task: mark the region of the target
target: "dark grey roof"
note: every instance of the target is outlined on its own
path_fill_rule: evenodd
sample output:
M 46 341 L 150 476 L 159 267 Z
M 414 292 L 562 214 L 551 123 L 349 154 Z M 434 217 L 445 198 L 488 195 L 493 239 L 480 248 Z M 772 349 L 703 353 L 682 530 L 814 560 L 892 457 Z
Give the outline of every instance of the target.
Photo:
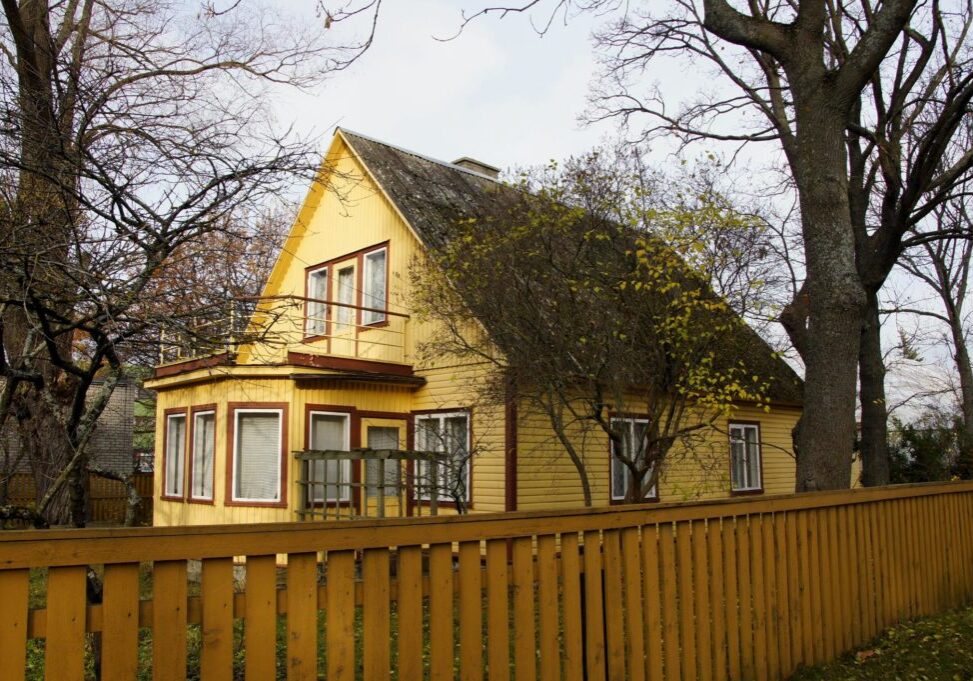
M 504 204 L 510 202 L 512 189 L 493 179 L 466 168 L 411 152 L 342 128 L 341 132 L 358 156 L 428 249 L 438 249 L 444 245 L 452 228 L 459 220 L 499 215 Z M 770 377 L 771 385 L 768 396 L 774 401 L 797 404 L 802 402 L 802 381 L 788 364 L 773 353 L 765 341 L 745 323 L 739 334 L 727 341 L 727 350 L 734 357 L 742 358 L 749 370 L 763 377 Z
M 362 161 L 427 247 L 438 248 L 444 244 L 451 226 L 461 219 L 481 217 L 496 213 L 503 186 L 495 180 L 469 169 L 433 159 L 386 144 L 360 134 L 341 129 L 342 133 Z

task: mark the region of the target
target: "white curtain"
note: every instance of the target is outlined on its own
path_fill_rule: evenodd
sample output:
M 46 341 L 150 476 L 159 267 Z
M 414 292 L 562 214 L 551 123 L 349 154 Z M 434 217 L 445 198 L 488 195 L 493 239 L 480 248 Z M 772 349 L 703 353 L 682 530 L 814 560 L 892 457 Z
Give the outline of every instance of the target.
M 234 498 L 239 499 L 267 501 L 278 501 L 280 497 L 280 470 L 281 462 L 280 439 L 281 415 L 277 412 L 237 412 L 236 446 L 234 478 Z
M 196 414 L 194 418 L 193 431 L 193 456 L 191 493 L 193 498 L 211 500 L 213 496 L 213 467 L 215 448 L 215 415 L 210 412 Z
M 385 309 L 386 303 L 386 265 L 387 253 L 385 249 L 365 255 L 364 284 L 364 301 L 363 306 L 372 308 Z M 364 323 L 369 324 L 385 321 L 386 315 L 380 312 L 365 311 L 363 315 Z
M 325 330 L 325 322 L 326 304 L 318 302 L 308 302 L 307 335 L 322 335 Z M 320 300 L 325 300 L 327 295 L 327 267 L 308 273 L 308 297 Z
M 355 315 L 355 309 L 347 305 L 354 305 L 354 268 L 349 267 L 339 270 L 338 275 L 338 302 L 346 304 L 338 307 L 337 318 L 339 323 L 348 325 L 354 323 Z
M 167 418 L 165 492 L 167 496 L 181 496 L 183 492 L 183 480 L 186 428 L 186 415 L 172 415 Z

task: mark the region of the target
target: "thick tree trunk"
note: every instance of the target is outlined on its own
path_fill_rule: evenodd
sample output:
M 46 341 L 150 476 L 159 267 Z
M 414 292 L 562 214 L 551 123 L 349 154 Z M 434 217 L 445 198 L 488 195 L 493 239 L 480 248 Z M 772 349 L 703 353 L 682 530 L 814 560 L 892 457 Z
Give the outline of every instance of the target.
M 888 451 L 888 415 L 885 388 L 885 368 L 880 335 L 881 330 L 877 292 L 868 292 L 861 334 L 861 346 L 859 352 L 859 365 L 861 420 L 861 450 L 862 466 L 861 481 L 864 486 L 877 486 L 890 484 L 890 473 Z
M 796 434 L 797 466 L 797 490 L 802 491 L 848 488 L 850 484 L 851 459 L 856 433 L 857 368 L 865 294 L 857 271 L 854 240 L 847 188 L 846 155 L 843 136 L 845 117 L 834 110 L 828 93 L 817 92 L 797 103 L 798 126 L 802 128 L 793 165 L 800 196 L 806 260 L 807 323 L 797 344 L 806 367 L 803 415 Z

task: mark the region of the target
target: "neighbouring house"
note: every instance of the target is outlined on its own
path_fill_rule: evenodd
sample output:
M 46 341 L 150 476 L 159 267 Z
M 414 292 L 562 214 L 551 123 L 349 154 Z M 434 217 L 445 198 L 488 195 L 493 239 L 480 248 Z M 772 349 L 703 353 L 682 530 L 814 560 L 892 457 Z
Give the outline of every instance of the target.
M 355 517 L 382 503 L 383 512 L 421 514 L 432 504 L 447 510 L 457 502 L 473 513 L 577 506 L 583 502 L 577 475 L 543 417 L 519 406 L 514 396 L 499 404 L 479 404 L 474 388 L 481 366 L 420 362 L 417 349 L 436 329 L 409 314 L 410 264 L 427 249 L 447 239 L 456 220 L 483 213 L 497 184 L 495 167 L 467 158 L 445 163 L 339 128 L 322 164 L 322 179 L 312 186 L 265 287 L 251 325 L 271 332 L 242 343 L 230 338 L 227 350 L 162 364 L 144 385 L 158 393 L 154 523 L 164 525 L 286 521 L 315 517 L 314 508 Z M 795 467 L 790 434 L 801 412 L 799 378 L 754 335 L 756 349 L 773 374 L 769 410 L 743 403 L 710 434 L 715 460 L 704 464 L 690 458 L 665 466 L 652 499 L 673 500 L 794 491 Z M 625 471 L 614 463 L 607 438 L 594 439 L 584 448 L 596 505 L 617 503 Z M 422 491 L 420 473 L 439 466 L 451 471 L 453 497 Z M 421 459 L 429 451 L 443 452 L 440 459 Z M 395 480 L 405 480 L 404 504 Z M 631 417 L 632 434 L 638 432 L 638 417 Z M 386 453 L 370 459 L 368 451 Z

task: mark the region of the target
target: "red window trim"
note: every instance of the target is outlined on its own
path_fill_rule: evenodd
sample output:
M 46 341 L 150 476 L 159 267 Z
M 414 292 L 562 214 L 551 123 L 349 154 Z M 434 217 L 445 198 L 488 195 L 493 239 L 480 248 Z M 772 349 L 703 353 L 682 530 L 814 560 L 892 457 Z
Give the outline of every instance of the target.
M 416 417 L 437 414 L 458 413 L 462 412 L 467 414 L 468 422 L 468 446 L 473 447 L 474 417 L 472 406 L 448 408 L 417 410 L 410 411 L 407 427 L 407 445 L 410 450 L 415 450 L 415 431 Z M 431 501 L 415 499 L 413 484 L 415 473 L 414 462 L 410 461 L 407 467 L 406 479 L 407 483 L 407 497 L 408 513 L 412 515 L 412 509 L 418 506 L 429 507 Z M 466 504 L 466 508 L 472 511 L 475 507 L 473 457 L 471 456 L 469 462 L 469 498 Z M 437 505 L 442 508 L 456 508 L 456 503 L 452 501 L 438 500 Z
M 162 485 L 160 489 L 160 500 L 184 502 L 186 491 L 186 469 L 185 465 L 188 448 L 189 436 L 188 409 L 184 407 L 176 407 L 163 410 L 163 417 L 162 466 Z M 182 457 L 183 462 L 182 477 L 182 494 L 172 495 L 167 494 L 168 482 L 168 446 L 169 430 L 168 425 L 170 417 L 175 415 L 182 415 L 185 420 L 185 436 L 184 451 Z
M 288 441 L 288 425 L 289 403 L 283 402 L 230 402 L 227 406 L 227 426 L 226 465 L 224 506 L 239 507 L 286 508 L 288 503 L 288 467 L 287 463 Z M 250 410 L 281 410 L 280 490 L 280 499 L 276 501 L 238 501 L 233 499 L 233 487 L 236 411 L 245 409 Z
M 384 309 L 388 310 L 390 294 L 390 239 L 385 241 L 324 261 L 306 267 L 304 271 L 304 298 L 308 298 L 308 276 L 313 271 L 328 267 L 326 300 L 333 300 L 333 279 L 336 272 L 335 266 L 354 259 L 356 271 L 355 319 L 356 337 L 360 332 L 389 325 L 389 317 L 387 313 L 384 320 L 366 325 L 362 325 L 363 283 L 364 257 L 370 253 L 384 249 L 386 250 L 386 287 Z M 325 335 L 304 335 L 304 343 L 324 340 L 328 341 L 330 353 L 330 338 L 332 319 L 332 307 L 328 306 L 326 312 Z M 304 330 L 306 334 L 308 305 L 305 299 L 304 308 Z
M 356 407 L 343 405 L 315 404 L 307 403 L 305 407 L 304 432 L 305 449 L 311 449 L 311 424 L 312 414 L 316 412 L 324 412 L 334 414 L 347 414 L 349 423 L 349 447 L 353 449 L 361 446 L 360 429 L 360 419 Z M 351 499 L 347 501 L 336 500 L 336 501 L 311 502 L 314 507 L 321 507 L 322 502 L 327 508 L 334 508 L 338 507 L 360 509 L 360 491 L 358 487 L 353 487 Z M 357 462 L 351 461 L 351 482 L 356 483 L 360 482 L 360 471 Z

